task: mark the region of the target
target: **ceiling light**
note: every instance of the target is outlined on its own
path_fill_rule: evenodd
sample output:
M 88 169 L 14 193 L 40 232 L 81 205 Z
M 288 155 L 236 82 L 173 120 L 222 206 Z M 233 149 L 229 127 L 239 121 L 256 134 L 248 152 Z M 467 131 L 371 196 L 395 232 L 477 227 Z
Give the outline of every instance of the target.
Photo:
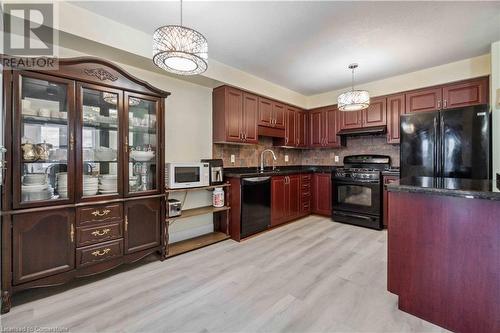
M 354 71 L 358 66 L 358 64 L 354 63 L 347 67 L 352 70 L 352 86 L 351 90 L 343 93 L 338 97 L 338 109 L 341 111 L 357 111 L 368 108 L 370 104 L 370 97 L 368 91 L 362 90 L 354 90 Z
M 208 58 L 208 44 L 206 38 L 198 31 L 182 26 L 182 0 L 180 2 L 180 25 L 169 25 L 158 28 L 154 33 L 153 38 L 153 61 L 155 65 L 169 72 L 182 75 L 193 75 L 205 72 L 208 66 L 207 62 Z

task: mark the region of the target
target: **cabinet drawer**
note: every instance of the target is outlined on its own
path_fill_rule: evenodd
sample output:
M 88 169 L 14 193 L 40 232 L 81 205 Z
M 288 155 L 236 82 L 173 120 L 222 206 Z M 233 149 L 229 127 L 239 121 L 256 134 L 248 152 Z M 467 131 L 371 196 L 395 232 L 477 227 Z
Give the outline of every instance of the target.
M 82 207 L 78 208 L 77 213 L 77 225 L 85 225 L 93 223 L 98 223 L 109 222 L 117 220 L 123 220 L 123 208 L 121 203 L 114 204 Z
M 301 193 L 301 197 L 304 198 L 309 198 L 311 196 L 311 192 L 310 189 L 306 190 L 303 189 Z
M 122 225 L 121 221 L 117 223 L 95 226 L 77 227 L 77 246 L 79 247 L 120 238 L 122 237 Z
M 122 256 L 123 252 L 123 239 L 121 239 L 95 245 L 88 246 L 83 248 L 78 248 L 76 253 L 77 267 L 85 266 L 108 260 L 118 257 Z
M 301 208 L 302 212 L 309 212 L 311 209 L 310 201 L 307 201 L 302 203 L 302 207 Z
M 301 181 L 310 181 L 311 179 L 311 174 L 307 174 L 305 175 L 301 175 Z

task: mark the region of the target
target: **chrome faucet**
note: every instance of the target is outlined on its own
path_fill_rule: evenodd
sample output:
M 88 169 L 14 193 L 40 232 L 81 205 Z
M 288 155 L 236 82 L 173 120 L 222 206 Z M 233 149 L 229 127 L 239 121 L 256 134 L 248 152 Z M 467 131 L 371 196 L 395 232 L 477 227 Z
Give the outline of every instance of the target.
M 272 154 L 274 162 L 275 161 L 277 160 L 275 153 L 270 149 L 266 149 L 261 152 L 260 161 L 260 172 L 264 172 L 264 153 L 269 152 Z

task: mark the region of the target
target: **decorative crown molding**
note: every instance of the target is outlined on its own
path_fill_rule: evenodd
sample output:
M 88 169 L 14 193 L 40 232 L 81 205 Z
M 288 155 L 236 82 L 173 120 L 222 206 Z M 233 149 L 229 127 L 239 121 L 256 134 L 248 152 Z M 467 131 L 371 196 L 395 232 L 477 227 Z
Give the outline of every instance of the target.
M 106 70 L 102 68 L 94 68 L 92 69 L 84 69 L 84 73 L 88 75 L 89 76 L 94 76 L 100 80 L 103 81 L 107 80 L 114 81 L 115 81 L 119 78 Z

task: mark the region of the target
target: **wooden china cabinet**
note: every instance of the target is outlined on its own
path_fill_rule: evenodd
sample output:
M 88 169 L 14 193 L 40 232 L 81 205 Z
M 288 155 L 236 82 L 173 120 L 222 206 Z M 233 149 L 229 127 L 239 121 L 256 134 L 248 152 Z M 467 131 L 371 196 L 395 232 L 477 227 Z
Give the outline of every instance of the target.
M 12 294 L 25 289 L 62 284 L 78 277 L 93 275 L 156 253 L 165 259 L 164 208 L 164 100 L 169 94 L 129 74 L 118 66 L 97 58 L 60 59 L 58 70 L 44 71 L 3 71 L 3 78 L 6 160 L 4 183 L 2 187 L 2 234 L 1 265 L 2 314 L 10 310 Z

